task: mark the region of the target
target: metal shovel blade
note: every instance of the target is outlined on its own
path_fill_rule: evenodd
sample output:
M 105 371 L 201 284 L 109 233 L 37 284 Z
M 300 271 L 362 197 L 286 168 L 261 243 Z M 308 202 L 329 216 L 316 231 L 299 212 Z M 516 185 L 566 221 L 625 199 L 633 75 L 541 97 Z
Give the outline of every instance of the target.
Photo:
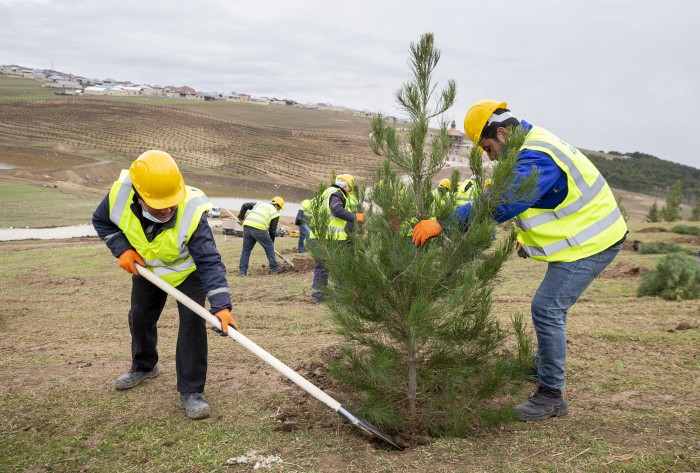
M 388 443 L 397 449 L 402 450 L 389 436 L 370 424 L 360 419 L 345 408 L 340 403 L 318 387 L 309 381 L 241 333 L 229 326 L 227 335 L 269 365 L 309 394 L 341 415 L 363 431 Z M 220 320 L 199 304 L 146 268 L 137 264 L 136 269 L 140 275 L 173 297 L 212 325 L 220 330 L 221 326 Z
M 387 434 L 383 432 L 376 427 L 356 416 L 345 407 L 341 405 L 337 411 L 338 413 L 351 423 L 366 433 L 374 437 L 378 438 L 391 445 L 398 450 L 403 450 L 403 448 L 394 442 L 392 438 Z

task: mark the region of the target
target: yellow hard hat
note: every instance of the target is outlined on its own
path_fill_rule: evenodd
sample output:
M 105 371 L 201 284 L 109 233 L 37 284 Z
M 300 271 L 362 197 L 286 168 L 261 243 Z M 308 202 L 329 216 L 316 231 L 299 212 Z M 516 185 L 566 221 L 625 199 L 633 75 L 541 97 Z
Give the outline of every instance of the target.
M 285 202 L 281 197 L 277 196 L 271 199 L 271 203 L 276 204 L 279 206 L 280 210 L 282 210 L 285 204 Z
M 186 192 L 183 178 L 176 163 L 168 153 L 157 150 L 150 150 L 141 154 L 130 166 L 129 173 L 132 185 L 144 201 L 151 207 L 155 209 L 162 209 L 175 206 L 184 200 Z
M 439 181 L 439 185 L 447 189 L 450 189 L 451 187 L 451 182 L 450 180 L 445 178 Z
M 490 178 L 489 178 L 485 180 L 484 185 L 486 187 L 488 187 L 492 185 L 493 184 L 493 180 Z
M 464 124 L 465 133 L 472 142 L 477 143 L 481 137 L 482 131 L 488 120 L 496 109 L 503 108 L 507 108 L 507 103 L 488 99 L 486 100 L 482 100 L 472 105 L 465 115 Z
M 337 184 L 338 186 L 337 181 L 340 180 L 344 181 L 348 185 L 351 190 L 353 189 L 355 184 L 355 180 L 353 176 L 348 174 L 341 174 L 336 177 L 336 186 Z

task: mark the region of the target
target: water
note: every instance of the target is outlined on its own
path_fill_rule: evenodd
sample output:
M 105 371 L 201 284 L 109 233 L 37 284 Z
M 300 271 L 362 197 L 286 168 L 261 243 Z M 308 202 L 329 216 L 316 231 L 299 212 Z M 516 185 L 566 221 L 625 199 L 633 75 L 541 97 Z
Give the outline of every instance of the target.
M 73 238 L 87 236 L 97 236 L 96 232 L 91 224 L 60 227 L 44 228 L 4 228 L 0 229 L 0 241 L 36 239 L 43 240 Z

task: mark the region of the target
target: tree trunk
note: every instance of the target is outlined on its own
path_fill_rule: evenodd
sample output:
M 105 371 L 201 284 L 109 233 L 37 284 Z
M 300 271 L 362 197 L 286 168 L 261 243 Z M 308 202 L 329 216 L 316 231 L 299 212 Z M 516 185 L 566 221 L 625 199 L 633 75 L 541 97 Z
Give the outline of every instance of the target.
M 417 378 L 415 354 L 415 348 L 410 336 L 408 337 L 407 358 L 408 380 L 408 390 L 407 395 L 409 412 L 411 420 L 415 419 L 416 409 Z

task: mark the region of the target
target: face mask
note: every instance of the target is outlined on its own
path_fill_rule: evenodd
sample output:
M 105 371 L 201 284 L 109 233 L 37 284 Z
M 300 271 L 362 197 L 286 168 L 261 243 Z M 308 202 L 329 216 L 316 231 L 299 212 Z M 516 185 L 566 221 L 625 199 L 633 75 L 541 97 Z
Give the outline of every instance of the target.
M 171 219 L 174 214 L 175 216 L 175 212 L 173 212 L 169 217 L 164 220 L 160 220 L 154 216 L 149 213 L 142 205 L 142 213 L 145 218 L 156 223 L 165 223 Z

